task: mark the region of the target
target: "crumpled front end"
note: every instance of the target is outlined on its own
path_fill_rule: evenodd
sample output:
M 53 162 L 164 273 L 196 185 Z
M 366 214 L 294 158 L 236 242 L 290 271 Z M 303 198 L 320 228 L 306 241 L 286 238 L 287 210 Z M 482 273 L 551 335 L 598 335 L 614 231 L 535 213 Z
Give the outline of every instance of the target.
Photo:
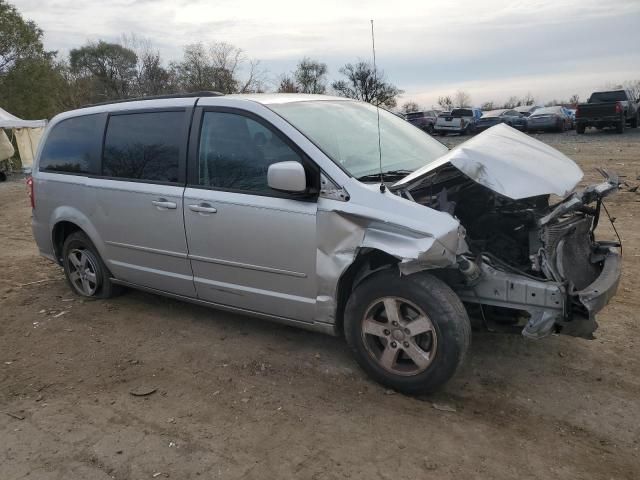
M 544 216 L 540 217 L 529 232 L 529 246 L 531 267 L 528 273 L 518 269 L 506 262 L 502 261 L 498 255 L 487 254 L 465 261 L 473 266 L 465 265 L 467 280 L 457 291 L 464 301 L 528 312 L 528 319 L 521 333 L 526 337 L 537 339 L 555 332 L 586 338 L 593 338 L 593 332 L 597 329 L 596 314 L 604 308 L 617 291 L 621 275 L 621 256 L 618 250 L 620 243 L 596 241 L 594 232 L 599 222 L 603 198 L 618 188 L 617 178 L 607 178 L 607 181 L 571 195 Z M 469 279 L 469 272 L 475 271 L 474 278 Z M 597 203 L 595 207 L 589 206 L 593 202 Z

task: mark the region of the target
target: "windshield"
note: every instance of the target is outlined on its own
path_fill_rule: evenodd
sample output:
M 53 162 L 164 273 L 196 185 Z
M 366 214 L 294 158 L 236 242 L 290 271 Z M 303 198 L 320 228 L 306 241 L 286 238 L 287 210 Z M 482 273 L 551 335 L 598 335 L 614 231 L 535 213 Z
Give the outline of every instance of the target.
M 589 103 L 601 103 L 608 102 L 623 101 L 627 100 L 626 94 L 622 89 L 618 91 L 602 92 L 597 92 L 592 94 L 589 100 Z
M 425 117 L 425 113 L 423 112 L 410 112 L 405 115 L 408 120 L 421 118 Z
M 379 160 L 377 116 L 376 108 L 368 103 L 336 100 L 322 100 L 272 104 L 267 106 L 280 115 L 306 136 L 329 157 L 353 176 L 358 177 L 379 173 Z M 448 151 L 447 147 L 416 127 L 385 110 L 380 108 L 380 132 L 383 172 L 399 170 L 413 171 L 437 159 Z

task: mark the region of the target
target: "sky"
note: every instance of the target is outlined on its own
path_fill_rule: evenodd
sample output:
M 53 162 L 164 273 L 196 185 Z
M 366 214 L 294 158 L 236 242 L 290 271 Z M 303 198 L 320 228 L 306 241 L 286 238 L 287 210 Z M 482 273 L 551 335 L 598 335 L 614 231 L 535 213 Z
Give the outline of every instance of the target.
M 306 56 L 328 63 L 330 80 L 340 78 L 339 69 L 344 63 L 371 59 L 370 18 L 375 20 L 377 67 L 385 72 L 386 78 L 404 91 L 399 103 L 412 100 L 427 108 L 436 103 L 438 97 L 463 90 L 469 93 L 476 107 L 489 100 L 501 102 L 513 95 L 520 96 L 531 93 L 540 104 L 553 99 L 566 99 L 575 93 L 585 100 L 594 89 L 629 80 L 640 80 L 640 0 L 438 0 L 367 0 L 324 0 L 320 2 L 272 0 L 10 0 L 26 18 L 33 20 L 44 30 L 45 48 L 65 54 L 90 40 L 118 41 L 124 33 L 148 39 L 167 61 L 180 59 L 183 46 L 190 43 L 220 41 L 229 42 L 243 49 L 248 57 L 259 60 L 273 82 L 283 73 L 292 71 L 300 58 Z

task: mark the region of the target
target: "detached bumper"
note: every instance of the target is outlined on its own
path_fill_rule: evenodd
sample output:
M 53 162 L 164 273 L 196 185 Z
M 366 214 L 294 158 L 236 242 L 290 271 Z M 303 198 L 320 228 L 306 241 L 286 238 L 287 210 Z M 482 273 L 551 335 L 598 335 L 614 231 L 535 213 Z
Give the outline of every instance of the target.
M 578 337 L 590 339 L 594 338 L 593 333 L 598 328 L 598 324 L 596 320 L 596 314 L 602 310 L 616 293 L 620 282 L 622 265 L 622 259 L 620 254 L 613 248 L 609 248 L 606 254 L 602 271 L 595 281 L 582 290 L 574 294 L 584 310 L 574 311 L 571 319 L 567 321 L 558 322 L 561 327 L 560 333 Z
M 615 294 L 618 287 L 621 275 L 622 260 L 620 255 L 615 249 L 609 248 L 604 261 L 604 265 L 600 276 L 591 284 L 576 294 L 579 299 L 581 304 L 587 309 L 591 317 L 604 308 Z

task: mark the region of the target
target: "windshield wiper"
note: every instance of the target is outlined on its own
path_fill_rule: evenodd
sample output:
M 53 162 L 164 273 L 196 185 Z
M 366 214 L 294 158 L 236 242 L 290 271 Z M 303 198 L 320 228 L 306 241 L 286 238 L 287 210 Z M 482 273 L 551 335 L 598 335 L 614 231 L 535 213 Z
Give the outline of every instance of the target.
M 382 172 L 382 176 L 383 180 L 388 179 L 395 179 L 399 177 L 401 178 L 413 172 L 412 170 L 404 169 L 400 169 L 396 170 L 391 170 Z M 358 177 L 357 176 L 357 180 L 366 182 L 367 181 L 372 181 L 379 180 L 381 176 L 380 173 L 374 173 Z

